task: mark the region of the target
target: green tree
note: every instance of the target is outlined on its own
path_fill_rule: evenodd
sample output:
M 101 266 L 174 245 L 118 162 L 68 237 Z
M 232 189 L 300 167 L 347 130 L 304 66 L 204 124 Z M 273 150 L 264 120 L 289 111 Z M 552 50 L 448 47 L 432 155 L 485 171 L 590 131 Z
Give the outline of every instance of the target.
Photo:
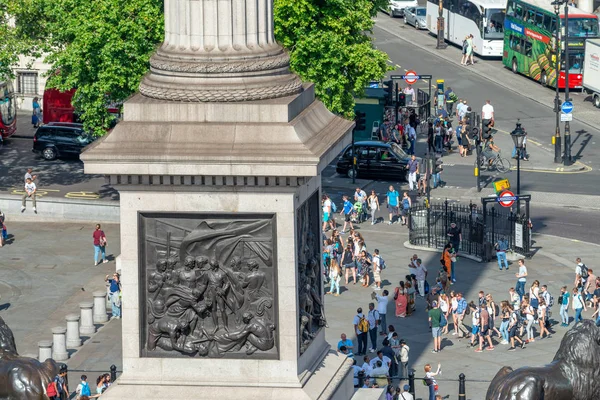
M 106 107 L 109 102 L 122 101 L 137 90 L 142 76 L 148 71 L 148 60 L 163 37 L 163 2 L 159 0 L 45 0 L 46 30 L 51 51 L 45 60 L 54 66 L 47 85 L 62 90 L 77 89 L 73 102 L 87 128 L 94 129 L 97 134 L 103 128 L 107 128 L 111 122 Z
M 387 63 L 388 55 L 374 48 L 371 39 L 367 34 L 372 28 L 374 23 L 372 18 L 376 13 L 380 0 L 299 0 L 295 1 L 283 0 L 275 0 L 274 4 L 275 34 L 278 41 L 289 50 L 292 68 L 303 80 L 315 82 L 315 93 L 329 110 L 349 117 L 353 115 L 354 96 L 361 96 L 370 81 L 381 79 L 390 68 Z

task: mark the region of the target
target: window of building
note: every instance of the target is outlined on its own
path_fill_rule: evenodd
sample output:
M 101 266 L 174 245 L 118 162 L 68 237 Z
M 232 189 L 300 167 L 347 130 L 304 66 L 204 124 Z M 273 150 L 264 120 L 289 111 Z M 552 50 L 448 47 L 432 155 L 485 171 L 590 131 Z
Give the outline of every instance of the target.
M 17 72 L 17 92 L 21 94 L 38 94 L 38 72 L 27 72 Z

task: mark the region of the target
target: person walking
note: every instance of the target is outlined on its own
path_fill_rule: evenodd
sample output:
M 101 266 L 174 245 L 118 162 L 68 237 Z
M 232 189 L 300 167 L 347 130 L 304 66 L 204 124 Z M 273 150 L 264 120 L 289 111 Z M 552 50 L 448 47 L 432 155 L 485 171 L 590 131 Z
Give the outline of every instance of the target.
M 377 310 L 379 317 L 379 325 L 381 329 L 380 335 L 387 336 L 387 321 L 386 317 L 387 313 L 387 307 L 389 300 L 389 293 L 387 290 L 383 290 L 382 295 L 379 295 L 373 291 L 372 298 L 377 300 L 378 304 L 377 305 Z
M 506 239 L 502 236 L 495 245 L 498 265 L 499 265 L 499 270 L 502 271 L 503 267 L 502 263 L 504 263 L 507 271 L 509 268 L 508 262 L 506 256 L 506 252 L 508 249 L 508 243 Z
M 456 222 L 451 222 L 450 226 L 447 231 L 447 236 L 449 241 L 454 249 L 455 252 L 458 253 L 460 248 L 460 244 L 462 240 L 462 232 L 461 228 L 457 226 Z
M 446 106 L 446 110 L 449 115 L 452 115 L 454 103 L 458 100 L 457 96 L 453 91 L 451 87 L 448 87 L 448 88 L 444 94 Z
M 26 209 L 26 202 L 27 198 L 31 198 L 33 206 L 33 210 L 37 215 L 36 202 L 36 195 L 37 189 L 36 185 L 31 178 L 27 178 L 24 187 L 25 192 L 22 197 L 22 203 L 21 212 L 23 213 Z
M 389 216 L 389 225 L 393 224 L 393 217 L 398 215 L 398 208 L 399 194 L 391 184 L 386 195 L 387 197 L 387 205 Z
M 109 279 L 109 275 L 106 275 L 105 281 L 110 283 L 109 294 L 110 299 L 111 303 L 112 313 L 112 319 L 121 319 L 121 285 L 118 273 L 114 273 L 112 279 Z
M 408 217 L 412 206 L 412 202 L 407 192 L 403 192 L 403 196 L 401 202 L 401 215 L 402 225 L 407 225 L 408 223 Z
M 431 328 L 432 335 L 434 340 L 434 347 L 431 353 L 438 353 L 441 349 L 441 337 L 442 319 L 443 313 L 438 307 L 437 301 L 433 301 L 431 305 L 432 305 L 432 309 L 428 313 L 428 318 Z
M 98 257 L 101 253 L 103 263 L 107 263 L 106 254 L 105 250 L 107 242 L 106 236 L 102 229 L 100 224 L 96 224 L 95 231 L 93 232 L 94 256 L 95 265 L 96 267 L 99 263 Z
M 468 305 L 466 299 L 464 299 L 462 293 L 457 293 L 457 307 L 454 313 L 456 316 L 457 324 L 457 328 L 455 333 L 459 333 L 458 334 L 459 339 L 463 338 L 467 336 L 469 332 L 465 326 L 463 322 L 468 308 Z
M 440 121 L 439 121 L 435 124 L 434 133 L 434 142 L 435 152 L 440 154 L 443 153 L 443 147 L 442 126 Z
M 411 191 L 415 189 L 415 185 L 417 184 L 417 176 L 419 173 L 419 162 L 414 154 L 412 154 L 411 159 L 408 161 L 407 166 L 408 171 L 409 169 L 408 179 L 409 187 Z
M 537 311 L 538 313 L 538 322 L 540 330 L 539 333 L 539 337 L 540 339 L 544 338 L 544 334 L 549 338 L 551 338 L 551 334 L 546 327 L 546 322 L 548 317 L 547 306 L 545 300 L 540 297 Z
M 534 338 L 533 325 L 535 317 L 535 312 L 533 308 L 528 300 L 523 300 L 522 313 L 525 314 L 526 324 L 525 331 L 526 329 L 527 337 L 526 343 L 530 343 L 535 341 Z
M 494 108 L 491 104 L 491 100 L 486 100 L 486 102 L 482 108 L 481 114 L 482 122 L 482 126 L 486 126 L 490 124 L 494 124 L 495 121 Z
M 518 333 L 518 329 L 522 327 L 520 326 L 521 322 L 521 318 L 518 314 L 517 310 L 513 310 L 509 304 L 510 316 L 508 330 L 509 333 L 510 347 L 508 351 L 515 351 L 515 340 L 519 342 L 521 346 L 521 350 L 525 348 L 525 342 L 519 337 Z
M 462 44 L 461 55 L 462 53 L 461 61 L 461 65 L 467 65 L 468 55 L 468 42 L 469 36 L 467 35 L 464 39 Z
M 324 234 L 327 230 L 328 225 L 332 230 L 336 227 L 332 224 L 331 216 L 332 212 L 332 203 L 328 196 L 324 193 L 322 196 L 322 204 L 323 218 L 322 231 Z
M 354 194 L 354 199 L 355 203 L 360 203 L 361 205 L 361 209 L 358 216 L 358 221 L 359 223 L 363 221 L 366 213 L 366 204 L 367 196 L 366 192 L 359 187 L 357 187 Z
M 350 203 L 348 196 L 344 195 L 343 198 L 343 208 L 341 212 L 340 210 L 340 215 L 344 215 L 344 224 L 342 230 L 342 234 L 346 233 L 346 228 L 349 223 L 350 229 L 355 229 L 351 220 L 352 212 L 354 211 L 354 207 L 352 203 L 351 201 Z
M 561 289 L 561 294 L 558 302 L 560 306 L 561 326 L 564 327 L 569 327 L 569 319 L 568 310 L 570 299 L 570 295 L 567 289 L 567 286 L 563 286 Z
M 378 197 L 376 193 L 373 189 L 367 200 L 367 202 L 369 209 L 371 217 L 371 225 L 375 224 L 377 220 L 376 217 L 376 213 L 380 208 Z
M 359 307 L 357 310 L 357 314 L 354 318 L 353 324 L 354 326 L 354 331 L 356 332 L 358 344 L 358 353 L 355 354 L 358 356 L 365 355 L 367 351 L 367 343 L 369 328 L 369 323 L 364 314 L 362 308 Z
M 573 296 L 572 304 L 572 308 L 575 313 L 574 323 L 584 320 L 581 315 L 582 311 L 588 311 L 582 296 L 578 289 L 575 287 L 572 292 L 572 298 Z
M 331 281 L 329 291 L 325 294 L 333 294 L 337 297 L 340 293 L 340 286 L 339 286 L 341 278 L 342 272 L 337 259 L 333 258 L 331 260 L 329 273 L 330 283 Z M 335 289 L 335 294 L 334 292 Z
M 352 272 L 353 278 L 353 284 L 355 285 L 357 281 L 357 266 L 354 257 L 354 253 L 353 244 L 349 238 L 347 245 L 342 254 L 342 265 L 345 270 L 345 285 L 348 285 L 350 272 Z
M 517 278 L 516 291 L 519 296 L 521 302 L 525 293 L 525 288 L 527 273 L 527 267 L 525 266 L 524 259 L 519 259 L 518 262 L 519 266 L 519 270 L 515 275 Z
M 413 155 L 414 155 L 417 136 L 414 128 L 411 124 L 407 124 L 405 128 L 405 134 L 409 142 L 409 145 L 408 154 Z
M 431 122 L 428 122 L 427 133 L 427 141 L 428 147 L 427 154 L 434 153 L 435 153 L 436 149 L 435 145 L 434 144 L 434 136 L 435 138 L 434 127 L 433 122 L 429 121 Z
M 385 262 L 379 253 L 379 249 L 374 249 L 374 253 L 372 258 L 372 262 L 373 274 L 375 285 L 375 290 L 381 290 L 381 274 L 385 266 Z
M 473 38 L 474 38 L 473 34 L 468 35 L 467 43 L 467 47 L 468 61 L 464 64 L 468 66 L 470 61 L 470 65 L 475 65 L 474 64 L 474 50 L 476 47 L 473 42 Z

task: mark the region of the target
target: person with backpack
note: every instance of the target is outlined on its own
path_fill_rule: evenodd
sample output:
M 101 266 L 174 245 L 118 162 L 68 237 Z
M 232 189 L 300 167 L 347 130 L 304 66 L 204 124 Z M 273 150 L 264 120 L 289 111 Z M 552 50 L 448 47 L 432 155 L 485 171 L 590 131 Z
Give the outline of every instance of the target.
M 58 374 L 54 379 L 49 382 L 46 387 L 46 394 L 50 400 L 60 400 L 60 398 L 58 390 L 58 384 L 57 382 Z
M 379 253 L 379 249 L 374 249 L 374 254 L 372 258 L 373 275 L 375 283 L 375 290 L 381 290 L 381 275 L 382 271 L 386 268 L 385 262 Z M 385 331 L 385 326 L 384 329 Z
M 515 351 L 515 340 L 521 344 L 521 348 L 524 349 L 525 347 L 525 342 L 519 337 L 518 332 L 519 328 L 521 328 L 522 320 L 516 309 L 515 309 L 510 305 L 508 305 L 507 310 L 510 314 L 510 318 L 508 328 L 508 334 L 511 346 L 507 351 Z
M 452 113 L 454 104 L 458 99 L 457 95 L 454 93 L 451 87 L 448 87 L 448 88 L 444 94 L 446 106 L 447 113 L 451 115 Z
M 426 364 L 424 367 L 425 375 L 425 379 L 423 379 L 424 385 L 428 387 L 429 393 L 429 400 L 434 400 L 439 388 L 437 383 L 434 377 L 439 374 L 440 374 L 441 370 L 441 365 L 442 364 L 438 363 L 438 367 L 436 373 L 432 372 L 432 368 L 430 364 Z
M 558 299 L 558 302 L 560 306 L 561 326 L 564 327 L 569 327 L 569 319 L 568 310 L 570 294 L 567 289 L 567 286 L 563 286 L 561 289 L 561 294 Z
M 79 400 L 84 396 L 91 396 L 91 391 L 89 385 L 87 381 L 87 377 L 86 375 L 82 375 L 81 377 L 81 381 L 77 387 L 76 390 L 76 395 L 77 395 L 76 399 Z
M 588 274 L 589 274 L 587 266 L 582 262 L 581 258 L 577 258 L 576 261 L 577 263 L 575 273 L 576 275 L 574 285 L 579 289 L 577 290 L 582 291 L 588 278 Z
M 367 343 L 369 328 L 369 323 L 366 318 L 361 307 L 357 308 L 357 314 L 354 318 L 353 325 L 354 323 L 354 331 L 356 332 L 358 344 L 358 353 L 356 353 L 357 356 L 366 355 L 367 349 Z
M 582 311 L 587 311 L 587 306 L 586 308 L 585 302 L 578 288 L 574 287 L 572 293 L 573 298 L 572 303 L 572 308 L 575 312 L 574 324 L 580 321 L 584 321 L 581 315 Z

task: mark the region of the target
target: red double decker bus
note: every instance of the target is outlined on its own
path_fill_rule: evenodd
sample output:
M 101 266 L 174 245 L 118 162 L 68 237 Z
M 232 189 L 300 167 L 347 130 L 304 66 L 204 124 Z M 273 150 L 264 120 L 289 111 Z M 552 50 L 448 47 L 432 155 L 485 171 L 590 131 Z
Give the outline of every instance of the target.
M 13 135 L 16 131 L 16 100 L 12 83 L 8 81 L 0 81 L 0 134 L 3 138 L 7 138 Z

